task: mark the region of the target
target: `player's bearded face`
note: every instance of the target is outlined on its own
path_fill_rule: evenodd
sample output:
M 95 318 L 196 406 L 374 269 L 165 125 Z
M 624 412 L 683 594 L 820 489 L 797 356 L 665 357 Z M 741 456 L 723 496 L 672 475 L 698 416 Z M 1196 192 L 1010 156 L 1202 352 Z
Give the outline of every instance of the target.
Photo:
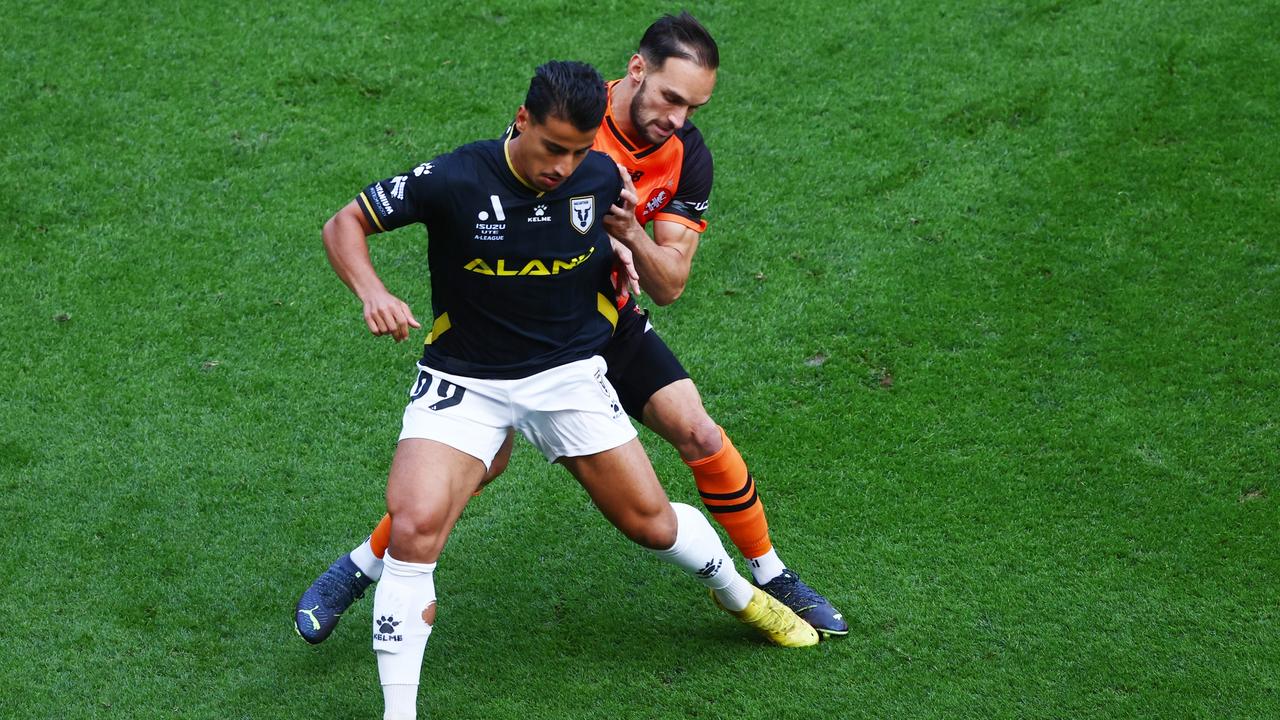
M 715 84 L 716 73 L 683 58 L 668 58 L 659 71 L 647 71 L 634 96 L 629 111 L 630 123 L 643 141 L 652 144 L 659 144 L 675 133 L 698 108 L 709 100 Z
M 649 144 L 659 144 L 675 130 L 660 129 L 667 124 L 661 119 L 653 106 L 657 104 L 649 96 L 649 82 L 647 77 L 639 87 L 630 108 L 630 121 L 632 126 L 641 135 L 640 139 Z

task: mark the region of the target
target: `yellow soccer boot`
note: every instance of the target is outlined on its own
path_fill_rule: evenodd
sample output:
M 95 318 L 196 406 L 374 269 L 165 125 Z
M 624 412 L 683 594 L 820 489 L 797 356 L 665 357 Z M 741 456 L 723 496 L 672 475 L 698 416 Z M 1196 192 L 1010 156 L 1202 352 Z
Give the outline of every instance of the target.
M 724 607 L 712 590 L 711 595 L 717 606 L 737 618 L 745 624 L 754 628 L 775 644 L 784 647 L 806 647 L 819 643 L 819 636 L 816 630 L 800 618 L 795 612 L 779 601 L 757 588 L 753 588 L 753 596 L 747 607 L 740 611 L 734 611 Z

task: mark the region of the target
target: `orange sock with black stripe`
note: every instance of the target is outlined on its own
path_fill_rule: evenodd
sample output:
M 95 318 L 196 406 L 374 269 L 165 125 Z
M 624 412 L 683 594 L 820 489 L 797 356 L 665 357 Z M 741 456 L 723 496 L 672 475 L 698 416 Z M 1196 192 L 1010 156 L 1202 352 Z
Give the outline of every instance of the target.
M 732 542 L 748 560 L 769 554 L 772 548 L 764 507 L 758 496 L 753 479 L 746 466 L 745 462 L 721 427 L 722 448 L 707 458 L 686 462 L 692 471 L 703 502 L 714 518 L 727 532 Z

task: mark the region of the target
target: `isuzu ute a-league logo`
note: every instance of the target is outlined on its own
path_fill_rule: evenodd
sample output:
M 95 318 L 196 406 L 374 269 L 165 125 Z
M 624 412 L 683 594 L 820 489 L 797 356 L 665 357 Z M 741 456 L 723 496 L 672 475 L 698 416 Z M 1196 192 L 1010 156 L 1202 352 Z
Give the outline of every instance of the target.
M 504 222 L 506 218 L 505 212 L 498 195 L 491 195 L 490 200 L 491 206 L 494 212 L 494 219 L 499 222 Z M 488 211 L 482 209 L 477 216 L 481 222 L 489 221 L 490 217 Z
M 481 210 L 477 215 L 478 221 L 475 226 L 476 232 L 473 240 L 482 241 L 500 241 L 504 239 L 506 215 L 504 208 L 498 195 L 490 195 L 490 205 L 493 211 L 492 220 L 488 210 Z
M 594 221 L 594 196 L 571 197 L 570 208 L 570 218 L 572 226 L 581 234 L 586 234 L 592 226 Z

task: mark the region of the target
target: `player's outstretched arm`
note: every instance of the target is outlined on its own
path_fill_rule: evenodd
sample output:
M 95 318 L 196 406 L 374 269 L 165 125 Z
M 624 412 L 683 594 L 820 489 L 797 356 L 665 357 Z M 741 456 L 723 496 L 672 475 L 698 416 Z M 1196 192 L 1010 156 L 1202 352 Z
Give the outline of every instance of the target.
M 633 255 L 629 249 L 615 238 L 610 237 L 611 245 L 614 253 L 615 261 L 614 269 L 615 273 L 615 289 L 619 296 L 630 294 L 639 294 L 640 290 L 638 273 L 635 267 Z
M 352 201 L 327 221 L 323 228 L 322 235 L 329 262 L 339 277 L 362 302 L 365 321 L 371 332 L 377 336 L 390 334 L 398 342 L 408 338 L 410 328 L 422 327 L 407 304 L 387 291 L 374 269 L 370 257 L 367 238 L 372 232 L 356 202 Z
M 667 305 L 676 300 L 683 291 L 691 270 L 692 259 L 700 237 L 699 233 L 678 223 L 660 220 L 654 221 L 654 235 L 651 239 L 635 217 L 636 190 L 624 167 L 619 166 L 624 185 L 622 196 L 625 204 L 610 206 L 608 215 L 604 220 L 606 229 L 611 236 L 631 250 L 642 290 L 658 305 Z

